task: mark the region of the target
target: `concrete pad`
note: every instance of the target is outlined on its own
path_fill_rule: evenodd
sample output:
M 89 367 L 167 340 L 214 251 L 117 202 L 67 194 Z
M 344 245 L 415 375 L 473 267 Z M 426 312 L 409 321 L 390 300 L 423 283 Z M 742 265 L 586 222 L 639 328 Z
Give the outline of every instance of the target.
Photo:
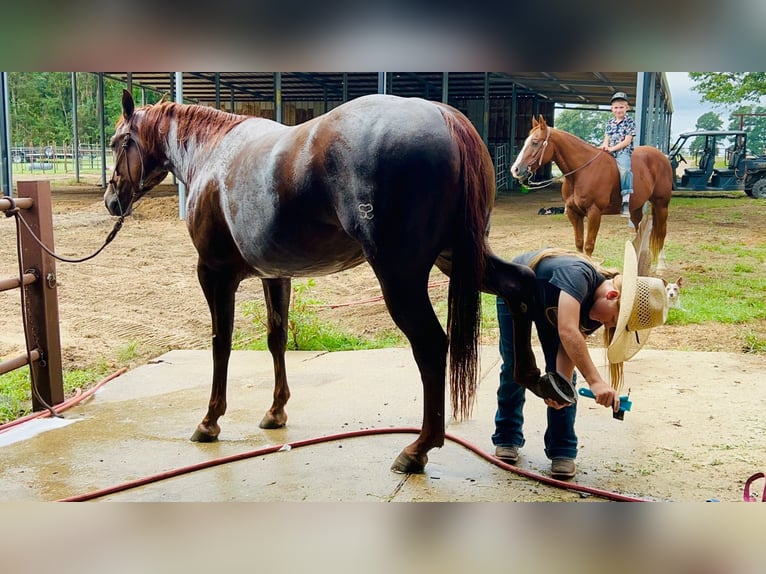
M 188 440 L 207 409 L 213 360 L 209 351 L 172 351 L 109 382 L 91 399 L 65 413 L 67 423 L 36 421 L 34 426 L 20 425 L 0 435 L 0 501 L 49 501 L 92 492 L 210 460 L 362 429 L 420 428 L 423 389 L 409 348 L 332 353 L 288 352 L 286 359 L 291 391 L 286 429 L 262 430 L 257 425 L 271 401 L 273 374 L 271 356 L 266 352 L 237 351 L 232 354 L 228 390 L 228 411 L 221 421 L 221 441 L 205 445 Z M 399 475 L 388 470 L 395 457 L 416 435 L 397 433 L 329 441 L 257 456 L 104 496 L 97 500 L 142 501 L 490 501 L 601 500 L 540 483 L 497 466 L 453 441 L 431 452 L 425 475 Z M 615 421 L 607 410 L 586 399 L 580 399 L 577 426 L 580 443 L 577 483 L 657 500 L 704 500 L 712 496 L 734 498 L 740 485 L 734 485 L 722 496 L 720 484 L 711 492 L 693 488 L 693 477 L 679 485 L 677 472 L 667 476 L 661 468 L 632 472 L 627 493 L 620 459 L 657 456 L 657 449 L 685 449 L 682 431 L 677 444 L 657 445 L 651 433 L 675 417 L 667 392 L 693 394 L 700 411 L 682 424 L 702 424 L 714 417 L 724 391 L 727 401 L 764 401 L 764 390 L 757 380 L 766 360 L 755 358 L 744 362 L 741 356 L 722 353 L 668 353 L 646 350 L 625 367 L 627 378 L 643 381 L 631 394 L 635 405 L 624 421 Z M 491 440 L 500 359 L 495 347 L 483 347 L 480 388 L 471 420 L 449 422 L 447 431 L 486 453 L 494 452 Z M 546 475 L 549 464 L 542 451 L 546 407 L 531 395 L 525 408 L 526 441 L 519 467 Z M 683 361 L 697 361 L 715 356 L 717 374 L 726 379 L 737 368 L 737 386 L 685 380 Z M 750 446 L 764 447 L 763 432 L 757 437 L 718 428 L 716 441 L 750 441 Z M 653 404 L 665 404 L 664 409 L 642 410 Z M 598 349 L 593 353 L 598 365 L 604 353 Z

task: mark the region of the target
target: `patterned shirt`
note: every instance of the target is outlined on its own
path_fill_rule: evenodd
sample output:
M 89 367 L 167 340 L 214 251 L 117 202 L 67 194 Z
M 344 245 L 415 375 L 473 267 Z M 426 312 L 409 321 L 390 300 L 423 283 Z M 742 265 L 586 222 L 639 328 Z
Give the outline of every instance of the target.
M 579 328 L 582 333 L 589 335 L 599 328 L 603 324 L 588 317 L 593 304 L 593 299 L 596 289 L 607 279 L 591 265 L 579 258 L 566 256 L 551 256 L 540 261 L 534 269 L 537 283 L 536 297 L 537 299 L 536 320 L 542 319 L 556 329 L 558 322 L 557 317 L 559 296 L 562 290 L 580 302 L 580 313 Z M 527 252 L 514 258 L 512 262 L 527 265 L 538 252 Z
M 609 118 L 606 128 L 606 136 L 608 137 L 610 146 L 614 146 L 620 143 L 629 135 L 635 138 L 636 132 L 636 125 L 634 120 L 630 116 L 626 115 L 622 121 L 618 123 L 615 117 Z M 633 148 L 633 140 L 631 143 L 625 150 L 632 154 Z M 615 155 L 614 151 L 611 155 Z

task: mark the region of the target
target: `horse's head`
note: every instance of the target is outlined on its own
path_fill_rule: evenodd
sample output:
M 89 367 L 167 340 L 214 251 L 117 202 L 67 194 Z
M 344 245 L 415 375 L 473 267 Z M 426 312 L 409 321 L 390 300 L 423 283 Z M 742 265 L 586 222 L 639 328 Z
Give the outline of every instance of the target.
M 550 134 L 550 128 L 541 114 L 538 121 L 532 117 L 532 128 L 529 135 L 511 168 L 511 173 L 513 177 L 521 181 L 525 181 L 529 179 L 534 172 L 541 166 L 551 161 L 553 154 L 553 149 L 548 146 Z
M 113 173 L 104 195 L 104 200 L 107 210 L 113 215 L 126 215 L 130 213 L 134 203 L 166 177 L 169 171 L 168 161 L 155 143 L 146 139 L 151 132 L 146 126 L 142 129 L 141 120 L 146 110 L 142 109 L 136 110 L 132 95 L 127 90 L 123 90 L 122 101 L 123 112 L 115 127 L 115 132 L 110 141 L 114 162 Z

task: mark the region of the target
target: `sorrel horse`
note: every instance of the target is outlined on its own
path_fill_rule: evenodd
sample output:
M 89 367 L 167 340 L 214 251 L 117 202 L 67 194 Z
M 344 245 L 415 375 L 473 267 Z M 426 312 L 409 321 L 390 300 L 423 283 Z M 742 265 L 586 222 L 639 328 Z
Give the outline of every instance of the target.
M 564 175 L 561 190 L 568 218 L 574 229 L 575 245 L 578 251 L 592 255 L 603 214 L 616 214 L 620 212 L 621 202 L 619 174 L 615 160 L 612 155 L 570 133 L 548 126 L 544 118 L 540 115 L 538 120 L 532 118 L 532 129 L 511 168 L 512 177 L 524 181 L 528 180 L 539 167 L 551 161 L 555 162 Z M 652 206 L 652 225 L 649 247 L 654 261 L 658 261 L 663 247 L 667 229 L 668 207 L 672 193 L 672 169 L 668 158 L 655 147 L 644 145 L 635 147 L 632 157 L 632 167 L 634 189 L 629 202 L 630 218 L 637 231 L 643 216 L 643 206 L 648 200 Z M 584 217 L 588 220 L 587 237 L 584 237 Z
M 424 388 L 423 419 L 420 435 L 399 454 L 391 468 L 397 472 L 423 472 L 430 449 L 443 445 L 445 430 L 445 384 L 449 351 L 452 416 L 468 417 L 476 388 L 481 290 L 505 298 L 514 312 L 516 375 L 521 384 L 533 384 L 540 376 L 530 344 L 531 331 L 530 308 L 535 279 L 529 270 L 494 257 L 487 243 L 488 224 L 495 193 L 492 159 L 469 119 L 449 106 L 425 100 L 373 95 L 355 99 L 293 128 L 267 119 L 230 114 L 207 107 L 166 102 L 136 108 L 129 91 L 122 93 L 123 110 L 110 144 L 114 155 L 114 172 L 103 197 L 110 214 L 124 216 L 136 201 L 171 172 L 187 186 L 187 227 L 198 254 L 197 275 L 210 309 L 213 334 L 213 379 L 208 411 L 191 438 L 196 441 L 215 441 L 221 431 L 217 421 L 226 411 L 227 368 L 231 349 L 235 293 L 242 279 L 253 276 L 261 278 L 267 306 L 268 347 L 273 357 L 275 376 L 273 402 L 260 423 L 261 428 L 277 428 L 286 425 L 285 406 L 290 395 L 284 361 L 292 277 L 327 275 L 368 262 L 378 279 L 389 313 L 410 342 Z M 426 288 L 434 265 L 450 277 L 446 334 L 435 314 Z

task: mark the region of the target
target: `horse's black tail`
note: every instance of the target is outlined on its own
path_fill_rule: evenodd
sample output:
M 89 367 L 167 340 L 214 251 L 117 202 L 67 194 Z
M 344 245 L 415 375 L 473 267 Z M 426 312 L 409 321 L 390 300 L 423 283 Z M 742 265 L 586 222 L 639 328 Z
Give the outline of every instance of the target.
M 463 211 L 456 219 L 452 253 L 452 266 L 448 296 L 447 330 L 449 346 L 450 387 L 452 410 L 454 418 L 467 418 L 470 414 L 477 387 L 479 355 L 479 340 L 481 316 L 480 288 L 482 284 L 487 254 L 486 235 L 488 231 L 489 216 L 495 196 L 495 181 L 491 158 L 483 141 L 469 120 L 458 111 L 445 107 L 442 113 L 460 151 Z

